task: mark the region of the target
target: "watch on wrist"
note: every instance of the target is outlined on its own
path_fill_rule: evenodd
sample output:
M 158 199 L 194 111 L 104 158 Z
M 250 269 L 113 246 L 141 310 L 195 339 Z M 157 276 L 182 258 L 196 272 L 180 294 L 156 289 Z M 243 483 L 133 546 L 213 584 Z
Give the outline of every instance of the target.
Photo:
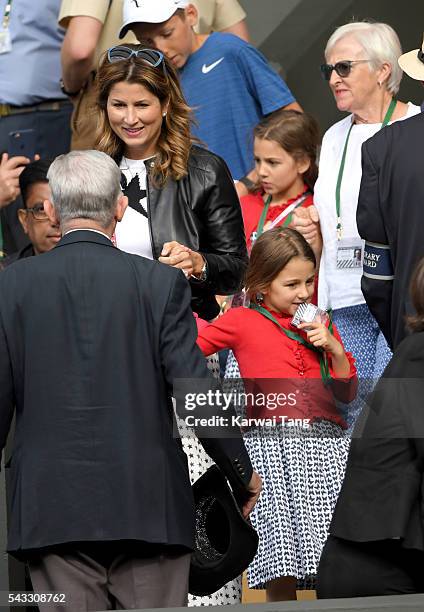
M 203 258 L 204 260 L 203 266 L 198 276 L 192 274 L 191 277 L 192 279 L 197 281 L 202 282 L 206 281 L 207 277 L 207 264 L 206 259 Z
M 60 88 L 62 92 L 63 93 L 68 96 L 70 97 L 74 97 L 78 95 L 80 93 L 81 89 L 75 92 L 71 92 L 67 90 L 64 84 L 63 78 L 60 78 L 59 84 L 60 82 Z
M 255 182 L 254 182 L 246 176 L 241 178 L 240 177 L 239 182 L 245 185 L 245 186 L 249 193 L 250 193 L 256 190 L 257 188 L 257 186 Z

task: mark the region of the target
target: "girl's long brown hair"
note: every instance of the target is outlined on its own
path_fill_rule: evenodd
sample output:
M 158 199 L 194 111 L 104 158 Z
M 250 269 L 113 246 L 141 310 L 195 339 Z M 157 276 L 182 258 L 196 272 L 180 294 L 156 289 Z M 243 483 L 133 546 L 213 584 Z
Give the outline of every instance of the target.
M 190 131 L 191 119 L 191 109 L 187 104 L 182 93 L 177 74 L 171 64 L 164 58 L 162 63 L 155 67 L 151 66 L 145 61 L 134 56 L 129 59 L 125 59 L 111 63 L 105 54 L 96 76 L 96 106 L 98 113 L 95 148 L 110 155 L 118 162 L 124 154 L 124 144 L 111 128 L 107 113 L 107 103 L 110 92 L 113 86 L 121 82 L 134 83 L 141 85 L 158 98 L 162 105 L 167 104 L 167 114 L 163 121 L 161 131 L 157 145 L 157 159 L 150 176 L 155 184 L 162 185 L 170 178 L 178 180 L 187 175 L 188 158 L 193 141 Z M 125 46 L 135 50 L 146 48 L 149 46 L 143 45 L 126 44 Z
M 318 148 L 320 141 L 320 136 L 318 124 L 314 118 L 308 114 L 293 110 L 278 110 L 262 119 L 258 125 L 254 128 L 254 135 L 256 138 L 274 141 L 296 160 L 302 161 L 309 158 L 310 164 L 308 169 L 303 175 L 304 182 L 312 192 L 318 176 L 317 157 Z
M 299 257 L 313 263 L 314 267 L 316 266 L 316 260 L 313 250 L 300 233 L 290 228 L 277 227 L 263 233 L 257 240 L 252 249 L 249 263 L 246 274 L 245 282 L 246 292 L 251 302 L 257 303 L 257 295 L 268 289 L 272 282 L 286 265 L 295 257 Z

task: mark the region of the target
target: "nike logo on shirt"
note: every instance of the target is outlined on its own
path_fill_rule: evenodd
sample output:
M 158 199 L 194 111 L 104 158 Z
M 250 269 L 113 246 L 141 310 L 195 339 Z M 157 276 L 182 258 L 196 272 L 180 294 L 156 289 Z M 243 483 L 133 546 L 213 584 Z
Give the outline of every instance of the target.
M 220 64 L 224 59 L 224 57 L 221 58 L 208 66 L 205 64 L 203 64 L 202 68 L 202 72 L 203 74 L 207 74 Z

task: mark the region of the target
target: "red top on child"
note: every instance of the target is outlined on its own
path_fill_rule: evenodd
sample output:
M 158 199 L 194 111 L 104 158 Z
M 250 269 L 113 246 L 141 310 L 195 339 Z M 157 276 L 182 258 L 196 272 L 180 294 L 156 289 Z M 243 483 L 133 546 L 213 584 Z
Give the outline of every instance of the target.
M 255 380 L 257 390 L 268 395 L 274 393 L 295 394 L 296 402 L 288 401 L 286 405 L 270 412 L 266 407 L 262 410 L 257 405 L 254 411 L 251 406 L 248 413 L 252 416 L 271 416 L 284 413 L 289 418 L 325 419 L 347 427 L 335 404 L 334 397 L 346 403 L 352 401 L 356 394 L 357 381 L 354 359 L 350 353 L 346 353 L 350 366 L 349 377 L 339 380 L 332 369 L 331 355 L 328 356 L 329 369 L 333 382 L 326 386 L 322 382 L 319 354 L 298 342 L 288 337 L 271 321 L 255 310 L 241 307 L 230 310 L 211 324 L 199 331 L 197 343 L 204 354 L 209 355 L 221 349 L 231 347 L 238 362 L 243 379 L 249 379 L 248 383 L 249 389 Z M 282 327 L 293 331 L 306 338 L 305 333 L 295 329 L 290 324 L 292 316 L 271 311 L 274 317 Z M 333 332 L 336 339 L 342 344 L 338 331 L 334 326 Z
M 252 246 L 252 236 L 257 230 L 260 219 L 265 206 L 265 202 L 268 196 L 263 192 L 258 191 L 257 193 L 247 195 L 240 198 L 240 202 L 242 211 L 246 240 L 248 250 L 250 253 Z M 267 228 L 267 224 L 274 221 L 285 211 L 293 206 L 293 204 L 302 200 L 299 204 L 300 207 L 307 208 L 314 204 L 313 199 L 313 194 L 305 184 L 303 191 L 296 196 L 282 203 L 275 205 L 271 205 L 268 210 L 265 221 L 265 231 Z M 283 225 L 290 215 L 286 215 L 277 225 Z M 303 195 L 306 198 L 302 199 Z

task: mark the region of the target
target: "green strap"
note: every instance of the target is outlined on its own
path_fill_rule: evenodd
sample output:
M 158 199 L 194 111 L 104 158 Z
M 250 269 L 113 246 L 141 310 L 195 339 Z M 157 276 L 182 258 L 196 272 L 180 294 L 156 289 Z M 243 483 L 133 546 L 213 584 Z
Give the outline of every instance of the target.
M 329 371 L 328 361 L 326 353 L 321 349 L 309 342 L 299 334 L 283 327 L 271 313 L 261 306 L 252 302 L 249 307 L 249 308 L 258 312 L 278 326 L 286 336 L 293 340 L 298 342 L 308 348 L 319 354 L 321 377 L 325 386 L 332 381 Z M 333 328 L 330 314 L 330 321 L 329 330 L 333 335 Z
M 354 124 L 352 123 L 349 129 L 345 142 L 341 161 L 337 180 L 336 189 L 336 207 L 337 223 L 336 228 L 338 241 L 341 239 L 341 207 L 340 196 L 342 180 L 344 171 L 347 148 L 351 132 Z
M 10 16 L 12 5 L 13 0 L 8 0 L 6 4 L 5 11 L 3 17 L 3 21 L 2 25 L 4 30 L 5 30 L 9 27 Z
M 384 118 L 380 129 L 382 129 L 387 126 L 391 119 L 395 109 L 397 102 L 398 101 L 394 98 L 393 97 Z
M 286 206 L 285 210 L 280 213 L 271 223 L 271 229 L 277 226 L 281 219 L 281 215 L 284 215 L 289 208 L 293 207 L 291 211 L 287 215 L 281 227 L 288 227 L 292 221 L 293 214 L 298 207 L 302 206 L 303 202 L 307 199 L 308 196 L 313 194 L 308 189 L 304 193 L 288 206 Z
M 257 228 L 257 239 L 263 232 L 263 230 L 266 219 L 271 202 L 272 198 L 272 195 L 269 195 L 266 201 L 263 209 L 261 215 Z
M 331 334 L 334 335 L 333 322 L 333 315 L 332 310 L 331 308 L 327 310 L 327 312 L 329 319 L 329 323 L 328 328 Z
M 256 234 L 256 240 L 263 233 L 263 229 L 265 224 L 268 212 L 272 199 L 272 195 L 269 195 L 264 205 L 259 222 L 257 227 Z M 292 221 L 293 213 L 296 208 L 302 205 L 306 198 L 311 192 L 307 191 L 298 198 L 298 202 L 292 211 L 288 215 L 284 221 L 281 227 L 288 227 Z
M 293 214 L 293 210 L 287 217 L 282 226 L 284 228 L 289 226 L 292 221 Z
M 336 186 L 335 199 L 336 197 L 336 209 L 337 221 L 336 225 L 337 239 L 340 240 L 342 235 L 341 210 L 341 186 L 344 172 L 347 150 L 349 140 L 354 123 L 352 122 L 346 137 L 341 160 Z M 392 98 L 391 102 L 388 108 L 382 123 L 381 129 L 385 127 L 390 122 L 397 103 L 396 99 Z

